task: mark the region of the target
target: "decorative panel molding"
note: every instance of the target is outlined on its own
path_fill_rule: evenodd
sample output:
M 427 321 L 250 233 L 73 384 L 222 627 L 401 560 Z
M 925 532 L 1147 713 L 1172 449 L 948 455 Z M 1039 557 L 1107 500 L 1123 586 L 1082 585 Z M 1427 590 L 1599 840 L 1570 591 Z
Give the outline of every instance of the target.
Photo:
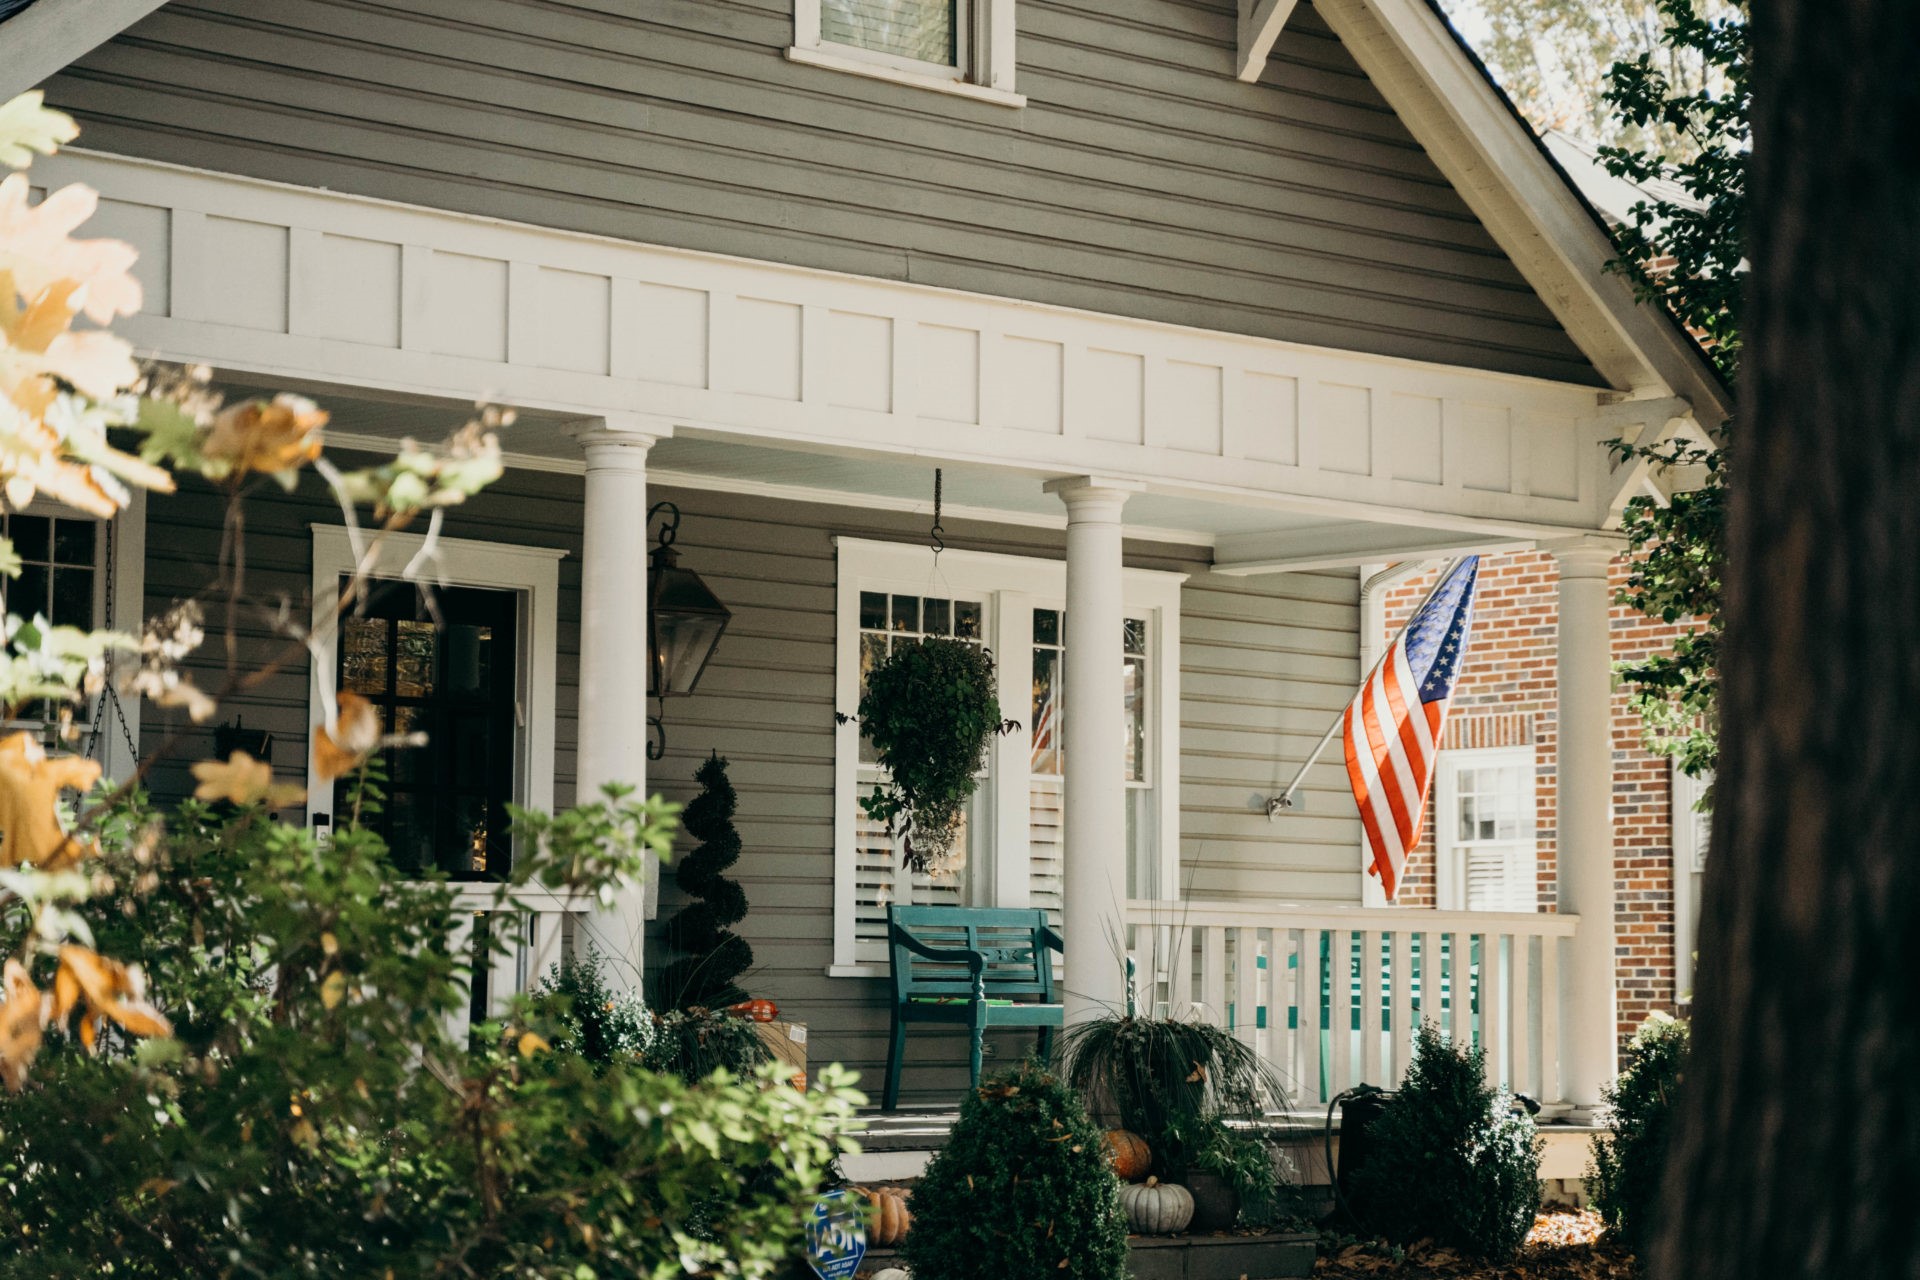
M 153 304 L 123 330 L 150 353 L 261 374 L 464 399 L 483 393 L 525 407 L 585 415 L 633 414 L 714 434 L 1009 464 L 1030 474 L 1091 472 L 1141 480 L 1158 491 L 1358 519 L 1384 518 L 1519 535 L 1605 527 L 1607 438 L 1620 434 L 1633 406 L 1602 406 L 1594 388 L 1199 330 L 895 282 L 599 238 L 71 150 L 36 167 L 43 179 L 88 182 L 106 196 L 97 229 L 135 242 Z

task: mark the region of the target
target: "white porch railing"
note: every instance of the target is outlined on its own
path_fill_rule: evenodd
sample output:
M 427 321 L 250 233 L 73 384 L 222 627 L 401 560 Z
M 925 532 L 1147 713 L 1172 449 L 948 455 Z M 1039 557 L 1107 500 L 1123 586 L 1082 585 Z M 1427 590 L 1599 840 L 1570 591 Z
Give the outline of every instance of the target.
M 502 1014 L 512 996 L 531 990 L 563 956 L 572 953 L 579 940 L 584 940 L 584 922 L 591 910 L 589 899 L 530 886 L 514 891 L 518 911 L 496 906 L 497 887 L 489 883 L 457 887 L 455 925 L 449 942 L 454 952 L 472 968 L 479 991 L 470 1009 L 453 1019 L 452 1033 L 463 1037 L 475 1014 L 489 1018 Z M 486 940 L 505 935 L 510 945 L 487 954 Z
M 1320 907 L 1244 901 L 1133 902 L 1127 907 L 1128 943 L 1139 1007 L 1214 1020 L 1264 1056 L 1291 1082 L 1296 1105 L 1320 1104 L 1359 1082 L 1395 1087 L 1409 1066 L 1414 1031 L 1423 1019 L 1436 1021 L 1454 1040 L 1486 1047 L 1488 1080 L 1547 1102 L 1560 1100 L 1561 954 L 1579 925 L 1573 915 Z

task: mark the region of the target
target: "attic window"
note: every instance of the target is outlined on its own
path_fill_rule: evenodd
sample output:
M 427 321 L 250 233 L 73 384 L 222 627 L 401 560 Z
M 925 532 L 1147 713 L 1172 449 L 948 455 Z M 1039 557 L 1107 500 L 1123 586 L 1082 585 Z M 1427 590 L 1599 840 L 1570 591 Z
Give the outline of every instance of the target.
M 791 61 L 1010 106 L 1024 105 L 1024 98 L 1013 91 L 1013 0 L 795 0 L 795 43 L 786 53 Z

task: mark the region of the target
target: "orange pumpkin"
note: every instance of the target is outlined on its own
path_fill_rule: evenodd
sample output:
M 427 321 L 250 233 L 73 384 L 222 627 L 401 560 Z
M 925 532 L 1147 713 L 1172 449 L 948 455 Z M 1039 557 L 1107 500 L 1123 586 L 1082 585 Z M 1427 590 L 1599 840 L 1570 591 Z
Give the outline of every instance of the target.
M 860 1191 L 872 1209 L 872 1215 L 868 1227 L 868 1242 L 870 1246 L 883 1248 L 895 1246 L 903 1240 L 910 1228 L 912 1219 L 906 1195 L 892 1187 Z
M 1122 1129 L 1106 1131 L 1104 1139 L 1110 1163 L 1118 1177 L 1124 1182 L 1136 1182 L 1147 1174 L 1151 1158 L 1149 1147 L 1138 1134 Z
M 761 998 L 741 1002 L 729 1007 L 729 1011 L 748 1020 L 758 1022 L 772 1022 L 778 1017 L 778 1007 L 769 1000 Z

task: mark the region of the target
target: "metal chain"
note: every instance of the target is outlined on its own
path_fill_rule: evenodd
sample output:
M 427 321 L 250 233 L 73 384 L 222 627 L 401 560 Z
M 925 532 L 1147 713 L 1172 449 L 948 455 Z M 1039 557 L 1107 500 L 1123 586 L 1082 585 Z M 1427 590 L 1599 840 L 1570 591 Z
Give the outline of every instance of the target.
M 943 539 L 944 529 L 942 524 L 943 470 L 936 467 L 934 490 L 933 522 L 930 531 L 930 539 L 936 562 L 938 556 L 946 547 Z
M 103 730 L 102 717 L 110 713 L 118 720 L 129 754 L 129 760 L 137 765 L 140 758 L 140 752 L 118 694 L 115 666 L 118 660 L 117 651 L 109 651 L 106 657 L 106 670 L 102 690 L 95 707 L 88 756 L 93 754 L 93 747 L 100 743 Z M 103 628 L 111 631 L 115 624 L 116 580 L 117 558 L 115 540 L 116 521 L 111 518 L 105 521 L 105 606 Z

